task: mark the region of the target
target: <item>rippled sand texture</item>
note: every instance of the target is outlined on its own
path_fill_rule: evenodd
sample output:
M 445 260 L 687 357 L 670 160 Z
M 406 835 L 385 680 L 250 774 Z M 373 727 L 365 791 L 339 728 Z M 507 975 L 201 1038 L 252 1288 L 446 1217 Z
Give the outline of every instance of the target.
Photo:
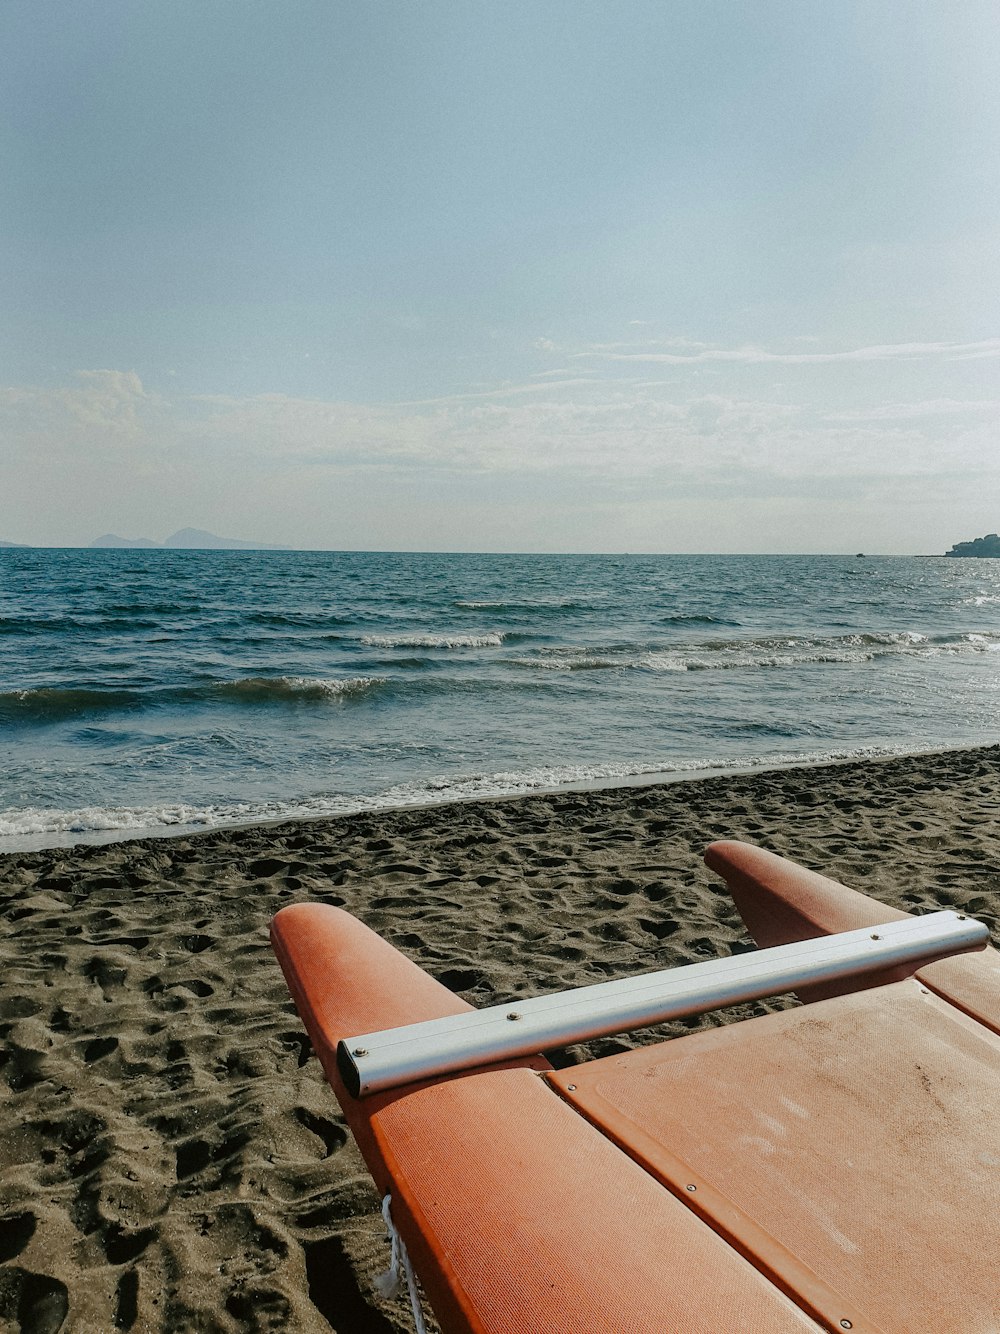
M 309 1048 L 266 940 L 268 919 L 283 904 L 308 897 L 348 907 L 445 983 L 477 1004 L 718 955 L 743 946 L 746 939 L 725 895 L 700 862 L 705 843 L 724 836 L 756 841 L 903 908 L 957 907 L 998 925 L 1000 910 L 1000 748 L 872 763 L 456 806 L 18 856 L 0 862 L 2 892 L 0 1216 L 0 1327 L 25 1331 L 196 1330 L 385 1331 L 410 1329 L 406 1306 L 380 1301 L 371 1282 L 388 1258 L 375 1194 Z

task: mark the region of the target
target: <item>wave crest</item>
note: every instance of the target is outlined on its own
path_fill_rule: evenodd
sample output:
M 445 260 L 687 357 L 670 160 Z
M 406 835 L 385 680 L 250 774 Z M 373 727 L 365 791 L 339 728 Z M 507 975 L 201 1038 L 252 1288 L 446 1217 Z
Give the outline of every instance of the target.
M 712 671 L 795 667 L 826 664 L 859 664 L 894 655 L 926 656 L 1000 651 L 1000 635 L 991 632 L 932 637 L 914 631 L 878 633 L 865 633 L 835 637 L 810 637 L 800 636 L 710 640 L 661 648 L 640 644 L 603 646 L 541 647 L 533 654 L 509 660 L 511 666 L 551 671 L 608 670 L 642 670 L 658 672 Z
M 507 635 L 503 632 L 463 633 L 447 634 L 415 633 L 410 633 L 383 635 L 365 635 L 361 637 L 361 643 L 368 647 L 389 648 L 461 649 L 466 648 L 501 647 Z
M 162 705 L 198 703 L 207 700 L 243 704 L 320 703 L 358 698 L 370 694 L 388 683 L 387 677 L 365 676 L 335 679 L 322 679 L 297 676 L 243 678 L 232 681 L 215 681 L 204 685 L 148 690 L 40 687 L 0 693 L 0 720 L 12 723 L 43 724 L 104 713 L 131 711 Z
M 387 683 L 387 678 L 366 676 L 336 679 L 324 679 L 280 676 L 276 677 L 254 677 L 216 684 L 207 691 L 215 698 L 245 703 L 318 702 L 344 699 L 368 694 Z
M 568 610 L 595 610 L 595 601 L 576 598 L 566 598 L 553 597 L 549 598 L 493 599 L 457 599 L 451 604 L 458 610 L 501 610 L 534 613 L 550 613 Z
M 46 722 L 96 713 L 138 708 L 142 705 L 141 695 L 136 691 L 113 689 L 39 687 L 0 693 L 0 718 L 13 722 Z
M 720 773 L 766 770 L 770 768 L 867 759 L 904 753 L 904 747 L 873 746 L 811 751 L 779 750 L 756 756 L 738 754 L 698 759 L 649 759 L 644 761 L 541 765 L 534 768 L 487 773 L 443 775 L 419 779 L 370 794 L 333 793 L 262 802 L 209 802 L 203 805 L 177 803 L 142 807 L 82 807 L 71 811 L 29 807 L 0 812 L 0 838 L 8 840 L 6 851 L 116 841 L 124 838 L 175 835 L 190 831 L 284 821 L 334 817 L 357 813 L 543 793 L 704 777 Z

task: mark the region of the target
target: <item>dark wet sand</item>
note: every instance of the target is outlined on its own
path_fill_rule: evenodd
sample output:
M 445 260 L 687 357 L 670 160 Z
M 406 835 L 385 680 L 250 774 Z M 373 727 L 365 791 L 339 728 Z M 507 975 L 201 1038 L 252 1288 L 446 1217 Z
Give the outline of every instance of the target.
M 329 1331 L 370 1334 L 411 1328 L 407 1306 L 378 1299 L 371 1280 L 388 1259 L 376 1196 L 309 1047 L 267 943 L 267 921 L 285 903 L 310 898 L 346 906 L 448 985 L 477 1004 L 715 956 L 747 940 L 727 898 L 700 860 L 708 841 L 730 836 L 761 844 L 904 909 L 955 907 L 1000 926 L 1000 747 L 884 761 L 453 806 L 17 855 L 0 859 L 3 904 L 0 985 L 0 1328 L 29 1331 Z M 640 1039 L 611 1040 L 593 1046 L 606 1052 Z

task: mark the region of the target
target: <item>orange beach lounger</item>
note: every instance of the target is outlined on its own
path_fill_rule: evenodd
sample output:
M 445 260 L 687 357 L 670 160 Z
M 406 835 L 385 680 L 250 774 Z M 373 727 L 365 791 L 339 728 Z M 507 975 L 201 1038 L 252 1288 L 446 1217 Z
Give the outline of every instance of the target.
M 577 1334 L 767 1334 L 805 1330 L 996 1334 L 1000 1325 L 1000 954 L 973 939 L 963 918 L 944 922 L 942 939 L 906 961 L 894 942 L 934 928 L 758 848 L 719 842 L 705 859 L 725 880 L 761 952 L 659 974 L 666 994 L 694 979 L 765 967 L 798 969 L 801 1006 L 555 1072 L 539 1054 L 486 1049 L 480 1063 L 418 1076 L 365 1095 L 365 1061 L 451 1042 L 455 1032 L 488 1027 L 491 1011 L 476 1012 L 350 915 L 325 905 L 297 904 L 280 911 L 272 924 L 272 943 L 311 1039 L 443 1330 L 507 1334 L 554 1331 Z M 831 958 L 871 939 L 872 961 L 803 971 L 801 941 L 818 941 L 816 957 Z M 536 1002 L 519 1003 L 499 1018 L 534 1024 Z M 418 1023 L 411 1036 L 383 1032 Z

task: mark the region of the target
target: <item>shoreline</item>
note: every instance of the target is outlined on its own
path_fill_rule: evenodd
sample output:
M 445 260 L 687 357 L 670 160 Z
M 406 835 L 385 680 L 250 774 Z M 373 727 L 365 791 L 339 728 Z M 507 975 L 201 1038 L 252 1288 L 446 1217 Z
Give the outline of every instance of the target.
M 312 1053 L 266 939 L 269 918 L 289 901 L 314 900 L 344 906 L 476 1006 L 693 962 L 746 949 L 746 936 L 724 889 L 701 862 L 705 845 L 722 837 L 756 842 L 910 912 L 952 907 L 986 922 L 1000 939 L 1000 745 L 669 781 L 476 800 L 10 854 L 1 857 L 0 1087 L 8 1129 L 0 1146 L 0 1235 L 5 1247 L 0 1286 L 0 1322 L 16 1323 L 19 1304 L 39 1302 L 74 1328 L 170 1331 L 178 1328 L 329 1334 L 330 1327 L 396 1334 L 411 1329 L 407 1307 L 378 1297 L 372 1280 L 389 1262 L 376 1193 Z M 589 1045 L 598 1055 L 783 1006 L 781 999 Z M 558 1059 L 565 1065 L 585 1054 L 573 1047 Z
M 926 750 L 880 751 L 869 754 L 766 761 L 759 765 L 710 765 L 703 768 L 676 770 L 646 770 L 633 774 L 574 780 L 553 785 L 495 794 L 448 795 L 438 800 L 362 805 L 342 811 L 313 813 L 303 810 L 245 820 L 221 820 L 217 823 L 195 822 L 74 831 L 58 834 L 0 835 L 0 858 L 42 851 L 192 837 L 217 831 L 230 831 L 349 819 L 359 816 L 438 809 L 446 806 L 524 800 L 570 792 L 587 792 L 690 783 L 800 769 L 806 771 L 846 765 L 869 765 L 897 760 L 993 749 L 1000 746 L 999 741 L 983 745 L 934 746 Z M 375 803 L 378 797 L 358 799 Z

